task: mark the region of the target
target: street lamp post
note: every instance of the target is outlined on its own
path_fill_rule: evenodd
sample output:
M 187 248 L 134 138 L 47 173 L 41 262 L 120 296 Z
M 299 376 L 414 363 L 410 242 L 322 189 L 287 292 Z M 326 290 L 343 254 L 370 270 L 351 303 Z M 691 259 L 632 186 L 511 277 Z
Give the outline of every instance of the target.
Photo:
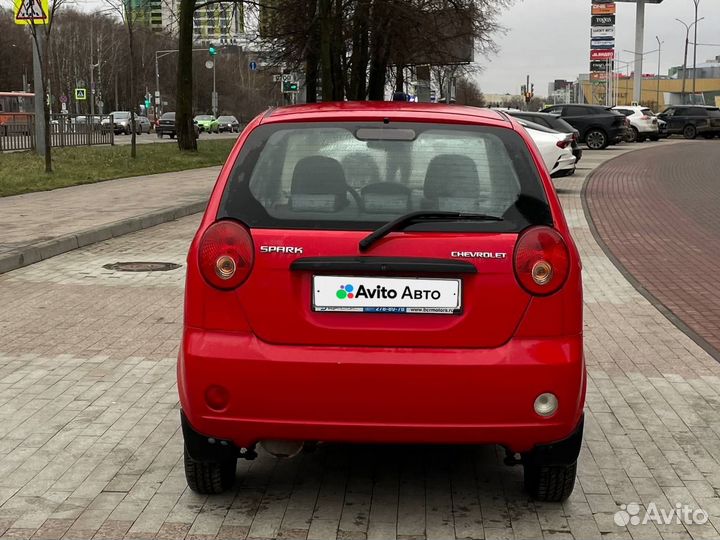
M 683 75 L 683 79 L 681 96 L 681 100 L 683 104 L 685 104 L 686 88 L 686 79 L 687 61 L 687 57 L 689 42 L 689 35 L 690 29 L 694 26 L 696 27 L 698 22 L 699 22 L 705 18 L 703 17 L 698 19 L 689 25 L 683 21 L 677 18 L 675 20 L 681 23 L 686 29 L 686 35 L 684 49 Z
M 155 56 L 155 70 L 156 88 L 154 100 L 155 107 L 154 105 L 155 120 L 158 120 L 162 110 L 160 96 L 160 87 L 159 74 L 158 51 L 156 51 Z
M 660 106 L 660 101 L 659 103 L 660 95 L 660 82 L 661 60 L 661 47 L 664 42 L 660 40 L 659 36 L 655 36 L 658 43 L 658 59 L 657 78 L 656 99 L 657 109 L 659 112 Z
M 178 49 L 165 49 L 167 50 L 155 51 L 155 108 L 156 116 L 157 118 L 158 106 L 162 104 L 162 101 L 160 97 L 160 68 L 157 61 L 164 56 L 178 52 Z M 215 62 L 213 62 L 213 95 L 215 95 Z M 193 52 L 201 51 L 208 52 L 208 49 L 193 49 Z M 218 47 L 210 47 L 214 52 Z M 162 113 L 162 105 L 160 108 L 160 113 Z
M 693 101 L 694 103 L 696 92 L 696 82 L 697 48 L 697 34 L 698 12 L 699 4 L 700 0 L 693 0 L 695 8 L 694 27 L 694 35 L 693 58 Z

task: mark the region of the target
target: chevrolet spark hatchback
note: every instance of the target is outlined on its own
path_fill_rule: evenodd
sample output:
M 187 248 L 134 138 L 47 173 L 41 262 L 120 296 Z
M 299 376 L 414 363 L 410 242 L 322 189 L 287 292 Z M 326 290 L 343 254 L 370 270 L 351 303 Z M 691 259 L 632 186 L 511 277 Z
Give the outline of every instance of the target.
M 580 261 L 552 185 L 536 147 L 518 123 L 502 113 L 465 107 L 394 103 L 330 103 L 280 108 L 259 116 L 245 129 L 224 166 L 189 251 L 183 339 L 178 362 L 178 381 L 185 448 L 185 471 L 189 486 L 200 493 L 218 493 L 232 486 L 237 458 L 253 459 L 258 445 L 277 455 L 292 455 L 306 442 L 500 444 L 508 450 L 508 462 L 524 465 L 526 489 L 537 499 L 556 501 L 566 498 L 573 488 L 582 433 L 586 379 L 583 353 Z

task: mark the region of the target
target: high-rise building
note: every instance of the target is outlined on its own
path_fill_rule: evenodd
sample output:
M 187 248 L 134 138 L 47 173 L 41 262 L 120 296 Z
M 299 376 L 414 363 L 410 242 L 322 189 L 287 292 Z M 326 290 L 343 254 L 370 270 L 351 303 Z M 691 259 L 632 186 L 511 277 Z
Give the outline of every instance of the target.
M 242 3 L 228 2 L 221 2 L 216 4 L 210 4 L 195 11 L 193 24 L 194 38 L 195 42 L 205 44 L 211 43 L 216 44 L 221 43 L 238 44 L 244 32 L 244 12 Z
M 164 30 L 163 11 L 163 0 L 125 0 L 127 13 L 131 16 L 133 21 L 137 24 L 149 27 L 158 32 Z

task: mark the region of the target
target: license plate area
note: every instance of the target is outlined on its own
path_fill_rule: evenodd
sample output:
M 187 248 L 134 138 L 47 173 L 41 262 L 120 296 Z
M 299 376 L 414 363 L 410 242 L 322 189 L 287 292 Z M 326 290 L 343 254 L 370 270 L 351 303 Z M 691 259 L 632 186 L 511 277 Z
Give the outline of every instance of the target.
M 462 301 L 461 297 L 462 283 L 458 278 L 435 278 L 395 277 L 389 278 L 371 277 L 314 275 L 312 279 L 312 310 L 318 312 L 392 313 L 403 314 L 459 314 L 462 309 Z

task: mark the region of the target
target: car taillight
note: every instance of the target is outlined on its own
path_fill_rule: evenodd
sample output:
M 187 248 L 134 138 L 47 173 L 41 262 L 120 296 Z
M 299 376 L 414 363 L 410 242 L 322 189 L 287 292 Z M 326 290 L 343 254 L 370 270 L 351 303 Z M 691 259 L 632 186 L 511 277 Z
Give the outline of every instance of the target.
M 651 118 L 651 117 L 647 115 L 643 115 L 641 118 L 641 120 L 650 120 Z
M 517 242 L 514 253 L 514 268 L 517 279 L 521 286 L 531 294 L 539 296 L 549 295 L 559 290 L 566 281 L 569 271 L 569 251 L 561 235 L 555 230 L 546 226 L 536 226 L 528 229 L 522 233 Z
M 563 141 L 558 141 L 556 144 L 559 148 L 564 149 L 569 145 L 571 144 L 571 141 L 567 140 L 561 140 Z
M 231 221 L 219 221 L 210 226 L 203 235 L 199 243 L 198 252 L 199 266 L 202 275 L 207 282 L 214 287 L 225 290 L 234 289 L 241 285 L 248 277 L 254 260 L 254 249 L 252 239 L 247 229 L 238 223 Z

